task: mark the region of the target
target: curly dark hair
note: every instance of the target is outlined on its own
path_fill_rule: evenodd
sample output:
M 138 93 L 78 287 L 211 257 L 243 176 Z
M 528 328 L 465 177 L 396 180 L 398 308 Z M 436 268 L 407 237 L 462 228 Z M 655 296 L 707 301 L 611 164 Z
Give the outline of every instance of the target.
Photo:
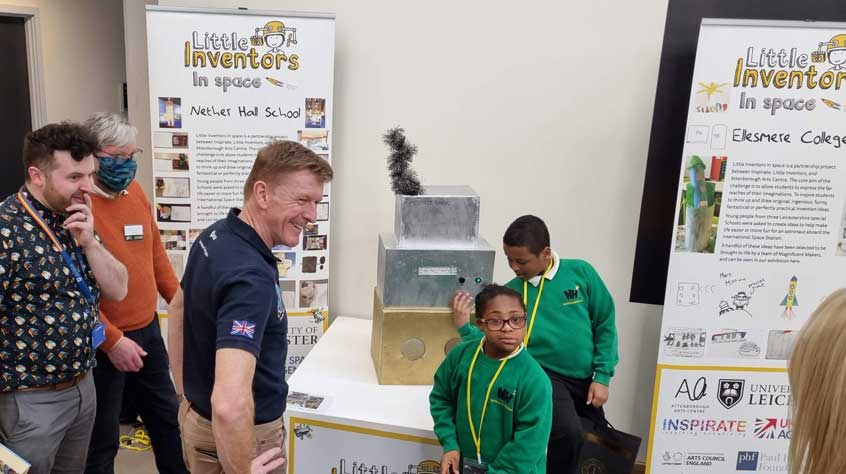
M 93 154 L 97 149 L 97 138 L 79 124 L 66 121 L 47 125 L 26 135 L 23 146 L 23 158 L 24 172 L 27 179 L 29 167 L 34 166 L 43 171 L 49 171 L 54 164 L 53 152 L 58 151 L 67 151 L 76 162 L 82 161 L 86 157 Z

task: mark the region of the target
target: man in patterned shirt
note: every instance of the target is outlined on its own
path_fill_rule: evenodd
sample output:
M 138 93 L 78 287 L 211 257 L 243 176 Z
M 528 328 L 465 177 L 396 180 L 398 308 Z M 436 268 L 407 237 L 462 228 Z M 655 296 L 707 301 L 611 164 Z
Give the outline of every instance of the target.
M 90 193 L 93 184 L 95 139 L 79 125 L 64 122 L 49 125 L 28 134 L 24 140 L 23 159 L 26 185 L 0 203 L 0 347 L 0 441 L 32 464 L 30 474 L 57 473 L 79 473 L 83 471 L 95 413 L 95 389 L 89 372 L 93 366 L 96 348 L 104 338 L 104 327 L 99 321 L 99 297 L 120 301 L 127 294 L 127 269 L 104 248 L 95 235 Z

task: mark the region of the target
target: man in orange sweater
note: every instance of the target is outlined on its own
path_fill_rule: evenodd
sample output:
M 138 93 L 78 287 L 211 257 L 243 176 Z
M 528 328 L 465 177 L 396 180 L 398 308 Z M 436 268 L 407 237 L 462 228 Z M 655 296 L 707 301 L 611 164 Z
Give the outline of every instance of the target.
M 180 435 L 177 421 L 178 401 L 170 375 L 168 357 L 155 310 L 159 293 L 169 302 L 179 285 L 163 246 L 149 201 L 140 185 L 135 180 L 136 158 L 140 151 L 136 146 L 137 130 L 120 115 L 100 112 L 86 121 L 85 126 L 98 139 L 97 168 L 92 196 L 96 230 L 105 245 L 129 270 L 129 292 L 124 300 L 117 302 L 103 300 L 100 307 L 102 320 L 106 325 L 106 340 L 99 348 L 94 376 L 97 398 L 97 410 L 85 473 L 113 474 L 119 439 L 119 419 L 125 387 L 130 384 L 135 392 L 136 405 L 150 435 L 159 473 L 187 473 L 182 457 Z

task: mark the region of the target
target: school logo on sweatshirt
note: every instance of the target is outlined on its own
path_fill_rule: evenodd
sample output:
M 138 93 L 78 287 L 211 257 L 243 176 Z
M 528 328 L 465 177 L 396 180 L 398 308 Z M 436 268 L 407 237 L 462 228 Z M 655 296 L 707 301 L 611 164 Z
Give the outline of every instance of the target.
M 500 400 L 506 404 L 510 403 L 513 398 L 515 393 L 514 391 L 510 391 L 504 388 L 500 387 L 497 390 L 497 395 Z
M 573 288 L 564 290 L 563 293 L 566 299 L 563 303 L 563 305 L 569 305 L 581 303 L 582 299 L 579 297 L 580 287 L 581 286 L 577 285 Z

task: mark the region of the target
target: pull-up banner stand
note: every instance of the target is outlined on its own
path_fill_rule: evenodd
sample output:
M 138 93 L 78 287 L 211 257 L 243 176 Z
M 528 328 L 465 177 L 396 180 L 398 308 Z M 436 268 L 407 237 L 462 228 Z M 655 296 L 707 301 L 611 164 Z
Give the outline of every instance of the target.
M 273 139 L 297 140 L 331 162 L 332 101 L 335 15 L 236 10 L 221 10 L 147 6 L 147 28 L 150 96 L 154 193 L 157 220 L 165 246 L 179 278 L 182 274 L 189 249 L 202 229 L 225 216 L 230 207 L 242 207 L 244 183 L 259 149 Z M 330 185 L 326 184 L 317 212 L 317 222 L 305 229 L 302 241 L 293 247 L 276 246 L 273 250 L 279 261 L 281 297 L 288 312 L 289 358 L 285 364 L 290 375 L 328 326 L 328 306 L 330 207 Z
M 789 415 L 791 396 L 785 367 L 802 325 L 825 296 L 846 283 L 846 223 L 843 218 L 846 175 L 846 24 L 705 19 L 701 25 L 688 113 L 687 129 L 672 232 L 672 246 L 652 414 L 648 473 L 723 473 L 739 471 L 787 472 L 787 451 L 791 430 Z

